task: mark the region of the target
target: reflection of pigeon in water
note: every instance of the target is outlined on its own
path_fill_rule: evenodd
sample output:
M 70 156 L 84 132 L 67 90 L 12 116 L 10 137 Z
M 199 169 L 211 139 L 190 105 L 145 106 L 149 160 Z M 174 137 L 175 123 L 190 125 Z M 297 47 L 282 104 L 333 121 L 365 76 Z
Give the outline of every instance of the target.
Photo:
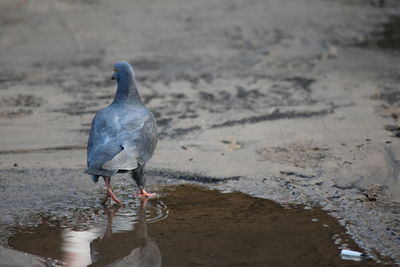
M 144 185 L 145 179 L 143 175 L 145 164 L 152 156 L 156 147 L 157 141 L 157 136 L 156 123 L 153 115 L 144 105 L 139 95 L 136 87 L 133 69 L 129 63 L 125 62 L 120 62 L 115 65 L 113 77 L 118 83 L 117 91 L 114 100 L 111 105 L 97 112 L 92 122 L 88 143 L 87 156 L 87 163 L 88 167 L 85 172 L 92 175 L 94 181 L 97 182 L 99 176 L 103 176 L 107 189 L 107 195 L 106 200 L 110 197 L 119 204 L 123 204 L 116 197 L 113 192 L 110 182 L 112 176 L 119 172 L 130 171 L 140 190 L 140 196 L 153 196 L 144 190 Z
M 145 200 L 141 200 L 141 206 L 139 216 L 139 221 L 136 227 L 137 236 L 140 241 L 140 246 L 132 250 L 129 255 L 107 266 L 118 267 L 161 267 L 162 258 L 161 257 L 161 253 L 156 242 L 148 236 L 147 227 L 145 207 Z
M 110 210 L 106 209 L 105 212 L 107 215 L 107 227 L 103 238 L 97 238 L 90 243 L 90 248 L 91 258 L 94 266 L 131 267 L 161 267 L 162 260 L 161 253 L 157 244 L 153 239 L 148 236 L 146 217 L 146 199 L 142 199 L 138 218 L 138 223 L 133 224 L 135 230 L 129 231 L 123 231 L 118 233 L 112 233 L 113 225 L 113 218 L 119 210 Z

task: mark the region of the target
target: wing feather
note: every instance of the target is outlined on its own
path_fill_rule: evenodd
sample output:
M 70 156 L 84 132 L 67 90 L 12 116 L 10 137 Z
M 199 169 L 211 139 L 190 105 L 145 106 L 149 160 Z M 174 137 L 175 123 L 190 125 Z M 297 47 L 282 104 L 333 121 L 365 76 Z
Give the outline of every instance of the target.
M 88 166 L 87 173 L 101 175 L 103 175 L 98 173 L 108 173 L 115 172 L 119 170 L 131 170 L 137 168 L 138 163 L 144 164 L 150 159 L 155 149 L 157 142 L 157 133 L 155 120 L 153 114 L 144 107 L 134 107 L 130 106 L 126 107 L 113 107 L 112 105 L 99 111 L 96 115 L 93 120 L 88 142 L 87 162 Z

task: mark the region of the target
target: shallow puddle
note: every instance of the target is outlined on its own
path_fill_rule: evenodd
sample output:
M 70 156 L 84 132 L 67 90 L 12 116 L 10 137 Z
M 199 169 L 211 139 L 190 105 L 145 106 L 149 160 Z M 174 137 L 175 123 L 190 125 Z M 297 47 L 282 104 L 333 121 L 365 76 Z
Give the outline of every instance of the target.
M 223 193 L 197 186 L 181 185 L 172 187 L 166 187 L 159 193 L 160 197 L 143 202 L 136 200 L 121 208 L 105 208 L 97 212 L 96 219 L 84 224 L 80 223 L 73 226 L 63 226 L 62 222 L 43 218 L 43 222 L 36 227 L 15 229 L 15 235 L 9 238 L 9 245 L 15 249 L 55 260 L 61 265 L 72 266 L 103 266 L 107 265 L 118 266 L 374 266 L 379 264 L 371 260 L 359 262 L 342 260 L 339 255 L 341 246 L 360 251 L 336 220 L 319 209 L 306 209 L 302 206 L 293 206 L 285 207 L 268 200 L 251 197 L 241 193 Z

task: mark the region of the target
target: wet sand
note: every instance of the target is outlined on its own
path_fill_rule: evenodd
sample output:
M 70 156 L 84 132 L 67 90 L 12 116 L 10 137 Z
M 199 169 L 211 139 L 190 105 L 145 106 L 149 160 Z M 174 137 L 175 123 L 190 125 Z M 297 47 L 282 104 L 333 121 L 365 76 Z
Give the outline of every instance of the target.
M 396 1 L 329 1 L 319 0 L 230 2 L 166 0 L 156 2 L 119 0 L 114 2 L 85 0 L 39 0 L 17 1 L 5 0 L 0 5 L 0 187 L 1 192 L 0 213 L 0 238 L 4 245 L 14 225 L 30 225 L 39 222 L 35 214 L 42 212 L 56 217 L 71 213 L 76 209 L 89 209 L 97 204 L 104 191 L 103 185 L 93 185 L 83 171 L 85 167 L 85 148 L 90 122 L 96 111 L 112 101 L 116 86 L 110 79 L 113 62 L 125 59 L 134 65 L 138 86 L 144 101 L 153 111 L 157 119 L 161 139 L 154 157 L 147 166 L 149 188 L 176 183 L 200 183 L 226 191 L 238 191 L 284 203 L 294 203 L 320 207 L 333 215 L 363 249 L 375 257 L 391 257 L 399 261 L 400 231 L 399 211 L 400 192 L 399 99 L 399 40 L 397 32 L 400 10 Z M 136 188 L 126 175 L 118 175 L 113 181 L 119 194 L 127 201 Z

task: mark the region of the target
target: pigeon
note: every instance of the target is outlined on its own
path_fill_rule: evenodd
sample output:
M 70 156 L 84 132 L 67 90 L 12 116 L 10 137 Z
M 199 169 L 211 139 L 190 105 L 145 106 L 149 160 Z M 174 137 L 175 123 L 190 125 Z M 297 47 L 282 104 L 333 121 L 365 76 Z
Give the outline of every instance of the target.
M 98 111 L 92 121 L 87 148 L 87 168 L 84 173 L 91 175 L 94 182 L 98 182 L 99 176 L 103 177 L 107 190 L 107 194 L 103 204 L 111 197 L 116 203 L 122 205 L 122 202 L 114 195 L 111 185 L 111 177 L 120 172 L 130 172 L 138 187 L 140 197 L 148 197 L 156 195 L 147 192 L 144 188 L 145 184 L 144 170 L 146 162 L 150 160 L 154 152 L 158 141 L 157 134 L 157 125 L 153 114 L 144 104 L 141 99 L 137 90 L 133 68 L 128 62 L 119 62 L 114 65 L 114 72 L 111 79 L 117 81 L 117 90 L 113 101 L 109 106 Z

